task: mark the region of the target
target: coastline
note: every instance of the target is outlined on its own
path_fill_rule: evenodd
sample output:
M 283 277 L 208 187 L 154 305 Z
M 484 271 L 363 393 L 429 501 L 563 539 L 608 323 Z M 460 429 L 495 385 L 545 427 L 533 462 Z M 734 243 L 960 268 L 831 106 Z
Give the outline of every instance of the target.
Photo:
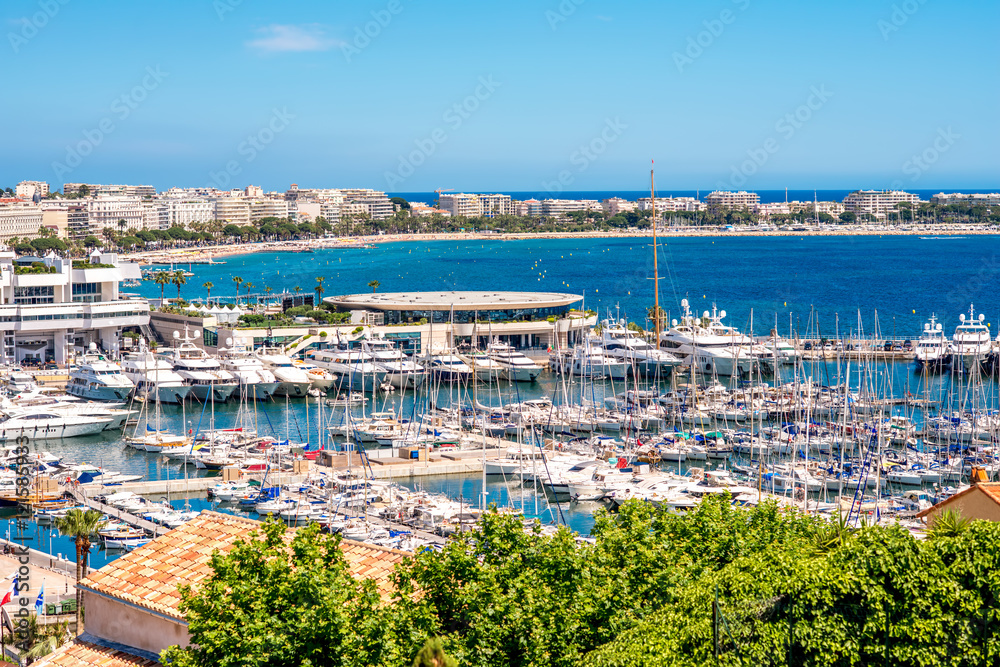
M 203 247 L 147 250 L 123 255 L 126 259 L 142 264 L 157 263 L 201 263 L 220 258 L 270 252 L 306 252 L 316 249 L 355 248 L 371 244 L 423 241 L 493 241 L 543 239 L 566 239 L 570 238 L 593 239 L 650 238 L 653 232 L 644 230 L 615 232 L 604 231 L 582 232 L 498 233 L 480 232 L 457 232 L 422 234 L 390 234 L 329 239 L 293 240 L 243 244 L 237 243 Z M 671 230 L 659 233 L 659 238 L 734 237 L 807 237 L 840 236 L 844 237 L 871 236 L 926 236 L 930 237 L 991 236 L 1000 235 L 997 230 L 974 228 L 949 228 L 938 229 L 871 229 L 829 230 L 738 230 L 724 231 L 717 229 L 706 230 L 688 229 Z

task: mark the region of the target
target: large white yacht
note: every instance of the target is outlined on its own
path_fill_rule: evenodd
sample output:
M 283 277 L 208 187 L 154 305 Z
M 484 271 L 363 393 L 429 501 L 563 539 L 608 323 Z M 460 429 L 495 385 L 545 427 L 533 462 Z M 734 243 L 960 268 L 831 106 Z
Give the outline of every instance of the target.
M 379 369 L 385 372 L 385 382 L 398 389 L 410 389 L 420 387 L 426 378 L 427 372 L 403 353 L 393 342 L 381 337 L 376 337 L 365 340 L 362 344 L 362 349 L 372 356 L 375 364 Z
M 174 371 L 171 364 L 148 350 L 144 349 L 140 351 L 128 353 L 123 360 L 121 365 L 123 372 L 135 385 L 135 393 L 149 400 L 158 400 L 162 403 L 180 403 L 189 395 L 191 388 L 179 374 Z
M 523 382 L 535 382 L 541 372 L 541 367 L 521 353 L 504 343 L 495 340 L 487 346 L 486 354 L 501 366 L 503 375 L 509 380 Z
M 435 354 L 426 362 L 425 366 L 439 381 L 448 382 L 461 382 L 469 380 L 473 377 L 473 368 L 460 357 L 454 354 L 448 353 L 443 354 Z
M 218 360 L 210 356 L 202 349 L 192 343 L 201 333 L 196 329 L 190 337 L 186 330 L 183 339 L 177 331 L 174 337 L 181 343 L 174 348 L 158 353 L 172 363 L 174 369 L 192 389 L 192 394 L 200 401 L 212 400 L 218 402 L 225 402 L 234 392 L 238 386 L 236 378 L 232 373 L 222 368 Z
M 957 327 L 952 337 L 952 366 L 969 371 L 976 367 L 984 361 L 990 350 L 992 339 L 989 329 L 984 322 L 986 316 L 981 313 L 976 317 L 974 307 L 970 305 L 970 310 L 968 318 L 965 314 L 960 315 L 960 323 Z
M 306 353 L 306 359 L 320 367 L 326 369 L 340 379 L 335 382 L 340 390 L 347 389 L 357 391 L 371 391 L 383 385 L 385 380 L 386 372 L 377 366 L 373 356 L 360 349 L 351 350 L 344 345 L 336 348 L 321 350 L 312 350 Z
M 550 355 L 551 363 L 559 372 L 594 379 L 605 378 L 613 380 L 625 380 L 629 366 L 625 361 L 606 354 L 599 342 L 594 342 L 589 339 L 571 349 L 563 350 Z
M 503 375 L 504 369 L 498 362 L 493 359 L 484 351 L 474 350 L 461 354 L 458 357 L 472 369 L 474 379 L 480 381 L 491 382 L 498 379 Z
M 311 381 L 306 371 L 294 365 L 290 357 L 285 354 L 283 348 L 271 346 L 267 346 L 257 349 L 255 354 L 267 369 L 273 373 L 278 382 L 275 394 L 284 396 L 297 397 L 303 397 L 307 395 L 311 385 Z
M 238 383 L 241 394 L 247 398 L 255 400 L 267 400 L 274 394 L 278 386 L 278 381 L 273 373 L 267 369 L 259 358 L 246 350 L 230 349 L 222 352 L 220 359 L 220 366 L 234 375 Z
M 90 349 L 69 373 L 69 378 L 66 388 L 67 393 L 84 399 L 100 401 L 124 401 L 135 387 L 134 383 L 122 373 L 121 367 L 107 359 L 96 351 L 96 345 L 92 343 Z
M 98 434 L 106 428 L 112 420 L 111 416 L 106 417 L 78 414 L 42 408 L 21 408 L 11 410 L 0 416 L 0 441 L 10 441 L 20 436 L 26 436 L 32 439 L 59 439 Z
M 919 370 L 938 371 L 947 369 L 951 365 L 952 353 L 949 342 L 942 329 L 942 325 L 936 321 L 936 316 L 932 314 L 929 322 L 924 324 L 923 331 L 915 346 L 915 360 Z
M 605 320 L 602 324 L 601 343 L 606 354 L 634 366 L 641 375 L 656 377 L 665 377 L 682 362 L 680 358 L 664 350 L 658 349 L 649 344 L 639 332 L 631 331 L 626 328 L 624 321 Z
M 672 353 L 683 357 L 684 363 L 697 372 L 725 376 L 738 376 L 748 374 L 758 356 L 762 358 L 770 352 L 754 345 L 749 338 L 735 329 L 722 324 L 721 320 L 727 316 L 725 311 L 717 311 L 714 306 L 712 313 L 705 311 L 701 319 L 692 316 L 687 298 L 680 303 L 684 313 L 679 321 L 674 319 L 669 330 L 661 334 L 660 345 Z

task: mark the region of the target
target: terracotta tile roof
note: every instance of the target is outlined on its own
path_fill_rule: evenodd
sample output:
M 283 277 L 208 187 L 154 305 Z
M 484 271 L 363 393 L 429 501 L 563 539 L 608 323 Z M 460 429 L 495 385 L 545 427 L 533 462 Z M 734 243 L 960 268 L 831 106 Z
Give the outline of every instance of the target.
M 967 495 L 977 492 L 982 492 L 990 499 L 1000 505 L 1000 482 L 992 482 L 990 483 L 980 483 L 972 486 L 957 493 L 927 509 L 923 510 L 916 515 L 917 518 L 922 518 L 934 512 L 945 509 L 953 502 Z
M 210 561 L 213 550 L 228 551 L 237 540 L 244 537 L 260 525 L 258 521 L 204 510 L 197 518 L 126 554 L 90 575 L 80 583 L 81 587 L 178 619 L 184 618 L 178 610 L 180 600 L 179 585 L 197 585 L 212 573 Z M 341 545 L 352 576 L 374 579 L 383 598 L 387 598 L 392 592 L 391 576 L 396 564 L 404 562 L 411 553 L 343 539 Z
M 40 667 L 161 667 L 160 662 L 147 658 L 139 657 L 118 649 L 107 647 L 77 639 L 71 643 L 64 646 L 33 664 Z

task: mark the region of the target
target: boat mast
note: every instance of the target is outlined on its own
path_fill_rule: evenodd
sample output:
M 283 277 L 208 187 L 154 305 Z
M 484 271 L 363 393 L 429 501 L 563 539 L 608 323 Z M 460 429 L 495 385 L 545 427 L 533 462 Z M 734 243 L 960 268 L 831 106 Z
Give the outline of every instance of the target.
M 653 242 L 654 296 L 654 316 L 655 338 L 655 345 L 658 350 L 660 343 L 661 328 L 658 285 L 658 273 L 657 256 L 658 252 L 657 245 L 657 216 L 655 194 L 654 169 L 651 167 L 651 195 Z M 655 165 L 655 160 L 650 162 Z

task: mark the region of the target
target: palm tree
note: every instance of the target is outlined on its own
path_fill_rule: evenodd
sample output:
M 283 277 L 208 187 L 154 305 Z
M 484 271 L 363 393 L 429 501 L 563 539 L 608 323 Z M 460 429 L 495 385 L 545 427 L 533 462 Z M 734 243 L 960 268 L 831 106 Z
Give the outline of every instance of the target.
M 161 289 L 161 298 L 160 300 L 161 308 L 164 303 L 164 293 L 165 285 L 171 283 L 171 277 L 168 271 L 157 271 L 154 279 L 154 283 L 160 285 Z
M 933 522 L 927 531 L 929 537 L 936 539 L 952 537 L 956 537 L 964 533 L 969 529 L 972 520 L 967 517 L 963 517 L 958 511 L 948 509 L 942 512 L 934 518 Z
M 104 523 L 102 511 L 90 509 L 85 510 L 71 509 L 62 517 L 56 519 L 56 526 L 60 533 L 66 536 L 74 538 L 76 549 L 76 577 L 77 585 L 76 589 L 77 605 L 76 617 L 78 632 L 82 627 L 81 623 L 82 613 L 82 591 L 79 584 L 86 572 L 91 543 L 90 537 L 98 531 Z
M 238 305 L 238 295 L 240 286 L 243 282 L 243 278 L 235 275 L 232 279 L 236 285 L 236 298 L 235 300 Z
M 322 300 L 322 295 L 325 291 L 323 285 L 325 278 L 323 277 L 317 277 L 316 280 L 318 284 L 314 289 L 317 295 L 317 300 L 316 307 L 318 307 Z
M 301 286 L 296 285 L 293 289 L 296 294 L 300 293 L 302 289 Z
M 207 296 L 206 301 L 210 301 L 210 297 L 211 291 L 215 284 L 210 281 L 206 281 L 208 282 L 203 283 L 203 287 L 206 288 L 207 292 Z
M 372 288 L 373 292 L 373 293 L 379 288 L 381 284 L 379 280 L 373 280 L 368 283 L 368 286 Z
M 254 286 L 253 283 L 249 282 L 245 282 L 244 284 L 246 288 L 247 292 L 247 303 L 249 304 L 250 301 L 251 291 Z
M 172 272 L 172 273 L 170 282 L 177 286 L 177 296 L 179 302 L 181 298 L 181 289 L 182 285 L 186 284 L 187 280 L 183 269 L 178 269 Z

